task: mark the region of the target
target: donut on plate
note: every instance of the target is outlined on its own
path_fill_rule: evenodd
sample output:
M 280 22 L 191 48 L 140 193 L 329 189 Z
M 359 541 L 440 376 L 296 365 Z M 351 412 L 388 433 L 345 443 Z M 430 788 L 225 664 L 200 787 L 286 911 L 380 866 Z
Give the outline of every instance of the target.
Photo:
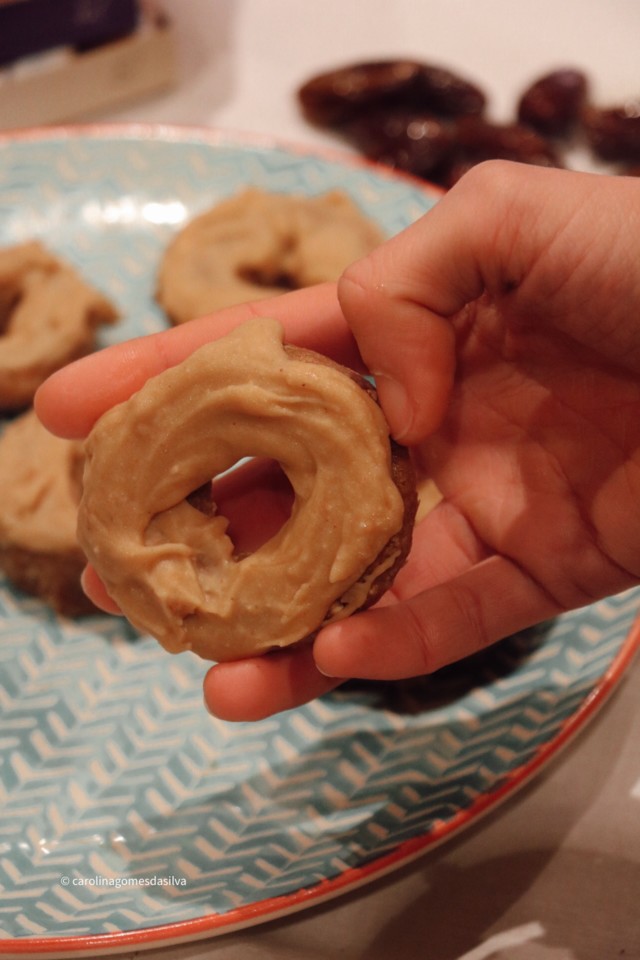
M 53 437 L 41 424 L 32 409 L 9 422 L 0 437 L 0 568 L 17 588 L 40 598 L 60 613 L 71 617 L 96 611 L 80 587 L 80 575 L 86 561 L 76 539 L 77 508 L 80 498 L 83 452 L 82 443 Z
M 368 381 L 315 353 L 284 345 L 282 327 L 276 320 L 253 319 L 224 337 L 198 349 L 189 359 L 149 380 L 138 393 L 102 416 L 86 442 L 86 463 L 78 528 L 79 541 L 114 599 L 136 628 L 153 635 L 171 653 L 191 649 L 204 658 L 217 661 L 238 659 L 293 644 L 314 635 L 320 627 L 374 603 L 389 586 L 408 554 L 417 502 L 414 475 L 407 451 L 391 442 L 385 419 Z M 188 497 L 244 457 L 270 458 L 280 464 L 296 496 L 290 517 L 273 537 L 248 556 L 236 556 L 223 515 L 205 516 Z
M 118 318 L 115 309 L 105 297 L 83 280 L 75 269 L 47 251 L 39 241 L 32 241 L 0 250 L 0 410 L 17 410 L 30 405 L 37 388 L 51 373 L 93 349 L 96 328 L 101 324 L 111 324 Z
M 177 233 L 165 252 L 159 271 L 156 294 L 159 303 L 175 325 L 224 307 L 327 281 L 336 281 L 348 264 L 370 252 L 384 238 L 378 227 L 366 217 L 346 193 L 338 190 L 312 197 L 271 193 L 255 188 L 248 188 L 195 218 Z

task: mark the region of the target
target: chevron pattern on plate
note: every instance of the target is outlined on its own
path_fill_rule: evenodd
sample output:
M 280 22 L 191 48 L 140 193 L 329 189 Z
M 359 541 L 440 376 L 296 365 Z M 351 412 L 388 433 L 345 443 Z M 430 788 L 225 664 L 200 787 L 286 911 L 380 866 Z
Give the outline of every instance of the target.
M 222 914 L 307 889 L 379 858 L 453 820 L 496 789 L 554 739 L 599 684 L 622 647 L 638 608 L 640 591 L 613 598 L 507 640 L 485 654 L 432 677 L 400 684 L 352 684 L 303 708 L 254 724 L 228 724 L 209 717 L 202 708 L 201 683 L 207 665 L 187 653 L 175 658 L 118 619 L 99 616 L 73 622 L 62 620 L 0 579 L 0 954 L 3 939 L 94 935 L 136 930 Z M 412 221 L 435 201 L 416 184 L 366 168 L 277 149 L 184 137 L 163 139 L 105 134 L 0 142 L 0 243 L 9 244 L 36 235 L 71 260 L 118 304 L 124 319 L 108 336 L 121 338 L 162 328 L 164 322 L 152 300 L 155 270 L 163 246 L 185 219 L 248 182 L 273 190 L 313 193 L 341 186 L 391 234 Z
M 74 624 L 57 620 L 34 601 L 24 600 L 5 587 L 2 592 L 0 712 L 0 928 L 4 936 L 83 935 L 168 923 L 225 911 L 310 886 L 378 856 L 450 819 L 497 786 L 555 735 L 592 689 L 620 647 L 638 607 L 639 592 L 615 598 L 510 639 L 481 657 L 431 678 L 391 686 L 359 684 L 284 715 L 255 724 L 228 724 L 206 716 L 201 705 L 201 682 L 205 665 L 192 656 L 169 657 L 150 639 L 138 637 L 119 620 L 98 617 Z

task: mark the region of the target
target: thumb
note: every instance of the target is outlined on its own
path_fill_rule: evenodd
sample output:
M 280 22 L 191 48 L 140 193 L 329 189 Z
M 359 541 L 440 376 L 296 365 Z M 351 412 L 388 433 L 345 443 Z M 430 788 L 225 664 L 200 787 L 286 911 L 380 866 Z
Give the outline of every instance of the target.
M 382 247 L 376 254 L 351 266 L 338 282 L 338 297 L 345 317 L 351 328 L 366 366 L 375 378 L 379 399 L 394 438 L 401 443 L 414 444 L 422 440 L 438 427 L 444 415 L 452 385 L 455 366 L 455 346 L 453 329 L 448 321 L 408 298 L 398 289 L 397 282 L 386 282 L 380 278 L 393 275 L 389 263 L 391 251 Z
M 411 444 L 419 443 L 439 426 L 446 408 L 455 373 L 455 339 L 451 320 L 490 287 L 500 287 L 502 269 L 515 258 L 511 237 L 521 218 L 513 215 L 514 198 L 528 197 L 521 180 L 543 192 L 548 181 L 520 169 L 520 165 L 495 161 L 472 169 L 420 219 L 347 269 L 338 283 L 339 304 L 355 338 L 363 360 L 379 384 L 380 400 L 395 439 Z
M 421 441 L 438 427 L 446 409 L 455 371 L 455 337 L 450 318 L 482 293 L 483 279 L 478 259 L 478 224 L 487 217 L 482 202 L 485 193 L 468 186 L 469 174 L 416 222 L 378 247 L 369 255 L 348 267 L 338 282 L 338 296 L 343 314 L 354 336 L 364 362 L 376 380 L 381 404 L 396 440 L 411 444 Z

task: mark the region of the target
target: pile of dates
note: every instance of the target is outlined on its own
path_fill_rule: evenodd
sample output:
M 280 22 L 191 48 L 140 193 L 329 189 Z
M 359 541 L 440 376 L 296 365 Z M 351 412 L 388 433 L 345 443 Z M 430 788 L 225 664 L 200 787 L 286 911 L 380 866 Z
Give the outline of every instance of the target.
M 640 100 L 624 105 L 601 109 L 590 104 L 588 78 L 578 69 L 559 69 L 539 78 L 523 92 L 517 104 L 514 123 L 496 124 L 486 118 L 487 97 L 478 86 L 448 69 L 410 60 L 390 60 L 351 64 L 310 78 L 298 91 L 299 103 L 306 119 L 318 126 L 336 131 L 366 157 L 449 188 L 470 168 L 483 160 L 500 158 L 552 167 L 564 167 L 563 154 L 569 144 L 582 137 L 598 159 L 620 165 L 620 173 L 640 174 Z

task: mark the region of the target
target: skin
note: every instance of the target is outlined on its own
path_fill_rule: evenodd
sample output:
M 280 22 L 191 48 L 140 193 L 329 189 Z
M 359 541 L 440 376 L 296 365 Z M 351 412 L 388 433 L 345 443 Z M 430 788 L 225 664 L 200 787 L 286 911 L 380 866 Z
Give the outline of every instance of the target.
M 376 375 L 381 402 L 394 437 L 410 446 L 419 471 L 435 479 L 444 499 L 417 527 L 410 559 L 378 607 L 321 630 L 314 644 L 263 658 L 213 666 L 205 680 L 205 701 L 212 712 L 229 720 L 256 719 L 307 701 L 349 677 L 397 679 L 428 673 L 532 624 L 640 583 L 640 180 L 551 170 L 493 161 L 472 169 L 424 218 L 348 269 L 339 283 L 232 310 L 89 356 L 55 375 L 40 389 L 35 406 L 45 425 L 63 436 L 84 436 L 100 413 L 199 345 L 256 313 L 281 318 L 290 341 L 318 349 L 354 366 L 364 365 Z M 241 524 L 250 492 L 262 489 L 261 513 L 274 523 L 287 512 L 287 493 L 263 464 L 255 478 L 250 473 L 218 492 L 240 540 L 251 533 Z M 85 586 L 94 599 L 113 609 L 93 571 L 86 571 Z

